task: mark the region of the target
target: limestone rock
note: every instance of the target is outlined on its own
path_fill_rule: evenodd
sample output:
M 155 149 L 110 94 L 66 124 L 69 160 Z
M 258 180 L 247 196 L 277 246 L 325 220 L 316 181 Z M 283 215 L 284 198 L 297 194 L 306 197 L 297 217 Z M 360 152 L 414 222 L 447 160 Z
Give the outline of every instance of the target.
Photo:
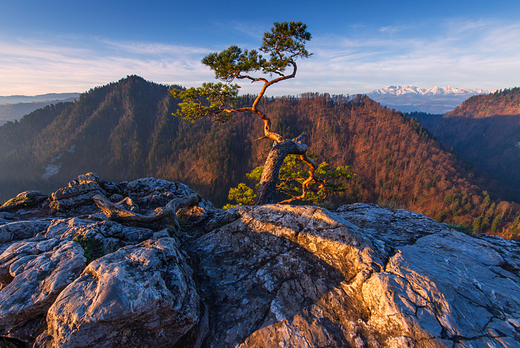
M 199 318 L 199 299 L 190 271 L 173 238 L 162 238 L 155 242 L 148 241 L 134 246 L 126 247 L 92 262 L 79 277 L 62 292 L 48 312 L 47 319 L 48 326 L 46 336 L 53 338 L 46 338 L 46 346 L 51 347 L 170 347 L 195 326 Z
M 8 212 L 3 211 L 5 212 L 0 212 L 0 225 L 2 225 L 17 220 L 17 219 L 16 215 Z
M 384 243 L 385 249 L 391 251 L 383 271 L 372 274 L 363 286 L 363 293 L 372 314 L 368 324 L 387 334 L 393 333 L 392 343 L 398 333 L 412 339 L 411 344 L 424 344 L 429 341 L 450 346 L 488 346 L 499 347 L 520 346 L 518 334 L 511 323 L 520 315 L 520 286 L 518 257 L 520 253 L 519 243 L 488 236 L 472 237 L 450 229 L 419 214 L 401 210 L 389 210 L 367 205 L 355 205 L 338 208 L 338 215 L 364 226 L 370 238 Z M 496 326 L 503 329 L 495 331 Z
M 366 316 L 355 291 L 345 292 L 343 288 L 354 282 L 359 282 L 358 278 L 367 278 L 372 270 L 371 264 L 377 261 L 377 256 L 370 254 L 371 244 L 361 234 L 359 229 L 327 211 L 317 207 L 296 207 L 272 205 L 252 208 L 235 208 L 241 217 L 234 222 L 201 237 L 190 244 L 188 248 L 191 256 L 198 261 L 196 270 L 201 278 L 201 289 L 206 299 L 210 299 L 210 321 L 213 325 L 208 345 L 214 347 L 240 346 L 245 347 L 269 347 L 281 345 L 291 347 L 347 346 L 356 340 L 357 334 L 346 338 L 343 326 L 350 323 L 338 322 L 338 318 L 357 320 Z M 356 330 L 365 332 L 364 338 L 374 339 L 369 331 L 356 325 Z
M 22 208 L 34 206 L 47 199 L 48 197 L 44 195 L 39 191 L 31 190 L 33 191 L 26 191 L 19 194 L 15 197 L 9 200 L 0 206 L 0 212 L 7 211 L 11 211 L 16 210 Z
M 145 178 L 135 180 L 127 184 L 124 188 L 124 192 L 140 207 L 147 207 L 139 213 L 144 214 L 148 214 L 157 208 L 166 206 L 172 199 L 190 196 L 196 193 L 186 185 L 181 183 L 175 183 L 164 180 L 153 178 Z M 211 206 L 213 208 L 212 204 L 208 201 L 204 199 L 204 204 Z
M 0 212 L 0 336 L 15 338 L 33 347 L 216 347 L 520 347 L 520 243 L 486 235 L 470 236 L 457 232 L 420 214 L 404 210 L 384 209 L 372 204 L 345 205 L 332 212 L 319 207 L 271 205 L 220 210 L 204 199 L 179 210 L 170 203 L 185 200 L 196 193 L 185 185 L 152 178 L 119 183 L 105 182 L 92 172 L 74 179 L 67 187 L 56 191 L 50 199 L 34 206 Z M 136 226 L 101 211 L 92 198 L 99 193 L 108 198 L 104 202 L 124 215 L 148 218 L 166 211 L 171 219 L 177 219 L 179 229 L 162 222 Z
M 273 205 L 251 208 L 236 208 L 240 218 L 191 242 L 187 250 L 197 262 L 196 271 L 201 278 L 201 290 L 205 299 L 209 299 L 211 332 L 207 345 L 213 347 L 270 347 L 279 345 L 289 347 L 396 347 L 511 346 L 519 346 L 517 329 L 513 325 L 520 313 L 518 265 L 504 260 L 514 260 L 520 251 L 519 243 L 486 237 L 476 238 L 454 231 L 419 214 L 402 210 L 386 210 L 373 205 L 354 205 L 341 207 L 335 214 L 316 207 L 294 207 Z
M 149 229 L 137 227 L 128 227 L 111 221 L 86 219 L 80 218 L 66 218 L 64 219 L 56 219 L 52 220 L 48 228 L 43 232 L 43 237 L 47 239 L 57 238 L 70 240 L 81 239 L 87 239 L 96 240 L 103 244 L 107 252 L 115 251 L 124 246 L 133 245 L 151 238 L 155 232 Z
M 0 279 L 2 287 L 0 293 L 0 335 L 16 338 L 25 341 L 30 341 L 35 339 L 45 327 L 45 318 L 47 311 L 61 291 L 78 276 L 85 266 L 85 260 L 82 249 L 78 244 L 71 241 L 45 240 L 22 241 L 11 245 L 0 256 Z
M 38 346 L 70 346 L 67 342 L 60 341 L 60 332 L 50 330 L 61 325 L 52 320 L 67 312 L 62 308 L 82 308 L 91 304 L 92 298 L 75 300 L 78 294 L 62 297 L 58 303 L 54 301 L 69 283 L 79 284 L 90 276 L 79 277 L 88 260 L 90 273 L 99 275 L 102 283 L 88 284 L 91 288 L 99 285 L 99 291 L 105 294 L 119 292 L 120 288 L 107 289 L 105 282 L 115 284 L 125 275 L 124 292 L 140 295 L 136 300 L 130 295 L 130 302 L 120 303 L 121 311 L 112 316 L 120 327 L 130 328 L 134 319 L 136 330 L 124 331 L 123 337 L 116 330 L 112 341 L 107 341 L 106 346 L 113 346 L 122 339 L 126 346 L 156 346 L 158 341 L 163 346 L 169 346 L 179 339 L 192 339 L 200 345 L 207 328 L 207 313 L 202 310 L 190 269 L 175 240 L 170 237 L 170 229 L 154 230 L 145 227 L 131 226 L 108 220 L 95 204 L 93 196 L 100 193 L 122 198 L 121 204 L 130 211 L 134 210 L 147 213 L 171 208 L 175 217 L 176 206 L 170 201 L 183 202 L 193 191 L 186 186 L 152 178 L 142 179 L 135 182 L 117 184 L 104 181 L 91 172 L 72 180 L 67 187 L 56 191 L 51 198 L 51 209 L 40 207 L 3 212 L 0 221 L 0 335 Z M 70 337 L 93 337 L 88 330 L 97 331 L 98 322 L 90 323 L 91 318 L 84 318 L 85 322 L 79 333 L 72 333 Z M 97 298 L 93 308 L 99 309 L 110 305 L 110 298 Z M 80 338 L 73 346 L 77 346 L 90 341 Z M 54 302 L 54 308 L 61 308 L 54 312 L 48 310 Z M 140 202 L 141 207 L 136 206 L 131 197 Z M 199 321 L 200 311 L 206 320 Z M 213 207 L 206 201 L 200 205 Z M 105 318 L 106 311 L 100 314 L 100 318 Z M 65 321 L 71 318 L 59 317 Z M 136 315 L 137 308 L 142 312 Z
M 92 197 L 98 194 L 108 195 L 107 193 L 102 187 L 103 182 L 95 173 L 88 173 L 88 174 L 77 176 L 79 177 L 69 183 L 67 187 L 61 188 L 52 194 L 50 205 L 51 209 L 62 212 L 70 210 L 75 208 L 82 207 L 85 212 L 90 211 L 84 209 L 87 207 L 92 207 Z
M 50 220 L 46 219 L 40 219 L 42 220 L 30 221 L 23 221 L 9 222 L 0 226 L 0 244 L 9 242 L 15 240 L 19 240 L 28 239 L 33 237 L 40 232 L 47 229 L 51 222 Z

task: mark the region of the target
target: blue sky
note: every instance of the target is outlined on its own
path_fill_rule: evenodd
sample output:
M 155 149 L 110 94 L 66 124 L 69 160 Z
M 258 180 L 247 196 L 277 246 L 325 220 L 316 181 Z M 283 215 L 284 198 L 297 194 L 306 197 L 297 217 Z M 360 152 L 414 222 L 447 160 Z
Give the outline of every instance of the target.
M 451 86 L 492 90 L 520 86 L 520 0 L 494 1 L 419 0 L 415 1 L 258 1 L 112 1 L 108 0 L 72 1 L 22 1 L 0 0 L 0 95 L 31 95 L 55 92 L 83 92 L 93 87 L 116 81 L 128 75 L 137 74 L 148 80 L 160 83 L 193 86 L 214 79 L 213 73 L 199 62 L 208 53 L 222 50 L 234 44 L 251 49 L 260 47 L 263 32 L 269 30 L 273 22 L 299 20 L 307 24 L 313 36 L 307 47 L 314 54 L 311 58 L 299 61 L 297 78 L 271 87 L 267 95 L 292 95 L 304 92 L 326 92 L 336 94 L 366 93 L 390 85 L 414 85 L 425 88 Z M 242 93 L 255 93 L 259 86 L 243 83 Z

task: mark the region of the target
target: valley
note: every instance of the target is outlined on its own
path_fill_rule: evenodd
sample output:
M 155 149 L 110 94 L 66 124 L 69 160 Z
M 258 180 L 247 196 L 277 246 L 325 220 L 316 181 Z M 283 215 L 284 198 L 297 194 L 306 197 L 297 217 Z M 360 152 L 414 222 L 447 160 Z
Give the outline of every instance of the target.
M 220 207 L 227 203 L 228 190 L 242 182 L 254 186 L 244 175 L 257 166 L 262 165 L 272 144 L 269 140 L 257 141 L 262 132 L 262 124 L 255 114 L 238 115 L 224 125 L 206 120 L 191 123 L 172 116 L 179 102 L 170 95 L 166 86 L 149 82 L 137 76 L 130 76 L 115 83 L 93 89 L 84 94 L 74 103 L 58 103 L 35 111 L 18 122 L 9 122 L 0 128 L 0 167 L 0 194 L 3 201 L 26 189 L 38 189 L 49 194 L 80 173 L 93 172 L 109 180 L 126 181 L 148 176 L 185 183 Z M 502 182 L 485 170 L 458 155 L 436 138 L 428 125 L 419 123 L 416 119 L 385 107 L 365 96 L 337 96 L 309 93 L 294 97 L 269 98 L 262 101 L 259 107 L 271 116 L 272 127 L 289 138 L 307 132 L 310 153 L 333 166 L 349 165 L 356 174 L 347 184 L 349 190 L 324 204 L 329 207 L 356 202 L 373 203 L 392 208 L 404 208 L 422 213 L 439 221 L 464 226 L 468 230 L 491 233 L 510 238 L 518 238 L 517 227 L 520 221 L 520 210 L 516 196 L 504 194 L 512 191 Z M 244 95 L 241 102 L 247 104 L 253 96 Z

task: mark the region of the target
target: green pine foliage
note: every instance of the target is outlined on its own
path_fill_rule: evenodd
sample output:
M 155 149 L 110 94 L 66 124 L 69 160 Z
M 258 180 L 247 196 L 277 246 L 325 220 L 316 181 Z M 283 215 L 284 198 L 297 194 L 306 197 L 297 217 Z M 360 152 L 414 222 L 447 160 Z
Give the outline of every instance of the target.
M 178 104 L 179 108 L 173 116 L 181 117 L 186 120 L 193 122 L 202 117 L 213 115 L 213 120 L 222 123 L 229 121 L 232 117 L 232 113 L 226 111 L 222 112 L 222 109 L 226 110 L 234 107 L 238 98 L 239 85 L 235 84 L 211 83 L 202 83 L 202 87 L 192 87 L 185 90 L 179 89 L 174 89 L 170 90 L 174 98 L 178 98 L 184 100 Z
M 351 179 L 355 174 L 351 171 L 349 166 L 342 166 L 332 169 L 326 162 L 322 162 L 316 170 L 317 174 L 327 182 L 326 186 L 320 187 L 316 184 L 313 185 L 310 192 L 308 192 L 304 202 L 310 202 L 314 204 L 325 203 L 330 194 L 336 194 L 347 191 L 345 183 Z M 277 190 L 281 198 L 289 198 L 301 196 L 303 192 L 301 183 L 309 177 L 308 168 L 298 155 L 290 155 L 285 158 L 283 165 L 280 170 L 277 186 Z M 226 204 L 223 209 L 245 205 L 253 205 L 256 198 L 256 194 L 254 190 L 242 182 L 235 188 L 231 188 L 228 195 L 229 201 L 235 201 L 236 204 Z M 263 166 L 258 166 L 251 172 L 246 174 L 248 178 L 256 182 L 260 181 L 263 169 Z M 317 156 L 309 156 L 315 161 Z M 254 187 L 258 188 L 259 182 Z
M 254 205 L 255 199 L 258 197 L 254 190 L 249 187 L 245 183 L 240 183 L 237 188 L 230 188 L 228 196 L 228 201 L 235 201 L 237 204 L 227 204 L 222 208 L 227 209 L 239 206 Z

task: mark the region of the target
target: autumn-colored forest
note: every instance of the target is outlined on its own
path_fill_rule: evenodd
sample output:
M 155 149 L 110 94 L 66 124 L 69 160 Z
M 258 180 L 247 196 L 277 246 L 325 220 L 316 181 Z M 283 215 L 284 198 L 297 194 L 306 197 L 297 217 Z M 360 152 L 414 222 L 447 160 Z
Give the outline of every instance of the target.
M 481 118 L 489 116 L 502 115 L 520 115 L 520 87 L 500 90 L 486 95 L 477 95 L 470 98 L 445 116 L 449 117 L 458 117 Z
M 116 83 L 94 89 L 82 95 L 79 101 L 54 105 L 31 113 L 18 122 L 5 124 L 0 130 L 0 200 L 6 200 L 22 190 L 38 189 L 49 193 L 62 186 L 79 174 L 93 171 L 106 180 L 118 181 L 153 176 L 186 183 L 218 206 L 225 205 L 229 188 L 247 180 L 245 174 L 263 163 L 271 144 L 269 140 L 256 141 L 262 134 L 262 122 L 255 115 L 243 114 L 224 124 L 203 120 L 193 123 L 172 116 L 178 102 L 166 91 L 168 87 L 148 82 L 136 76 L 130 76 Z M 520 219 L 520 205 L 500 200 L 501 184 L 483 171 L 461 159 L 438 141 L 413 118 L 383 107 L 366 97 L 358 96 L 353 97 L 307 94 L 299 96 L 263 100 L 260 107 L 273 119 L 272 129 L 287 138 L 295 137 L 305 130 L 308 134 L 306 140 L 310 152 L 333 166 L 350 165 L 356 175 L 348 184 L 348 190 L 326 204 L 333 205 L 358 202 L 374 203 L 393 208 L 404 208 L 419 212 L 443 222 L 468 226 L 467 231 L 492 233 L 509 238 L 518 238 L 518 226 Z M 60 170 L 57 174 L 49 175 L 49 164 Z M 252 97 L 246 95 L 241 102 L 248 103 Z
M 411 116 L 416 118 L 426 127 L 443 143 L 453 148 L 454 151 L 496 180 L 500 184 L 493 190 L 500 198 L 520 202 L 520 88 L 501 90 L 488 95 L 473 96 L 452 112 L 445 115 L 435 115 L 416 113 Z

